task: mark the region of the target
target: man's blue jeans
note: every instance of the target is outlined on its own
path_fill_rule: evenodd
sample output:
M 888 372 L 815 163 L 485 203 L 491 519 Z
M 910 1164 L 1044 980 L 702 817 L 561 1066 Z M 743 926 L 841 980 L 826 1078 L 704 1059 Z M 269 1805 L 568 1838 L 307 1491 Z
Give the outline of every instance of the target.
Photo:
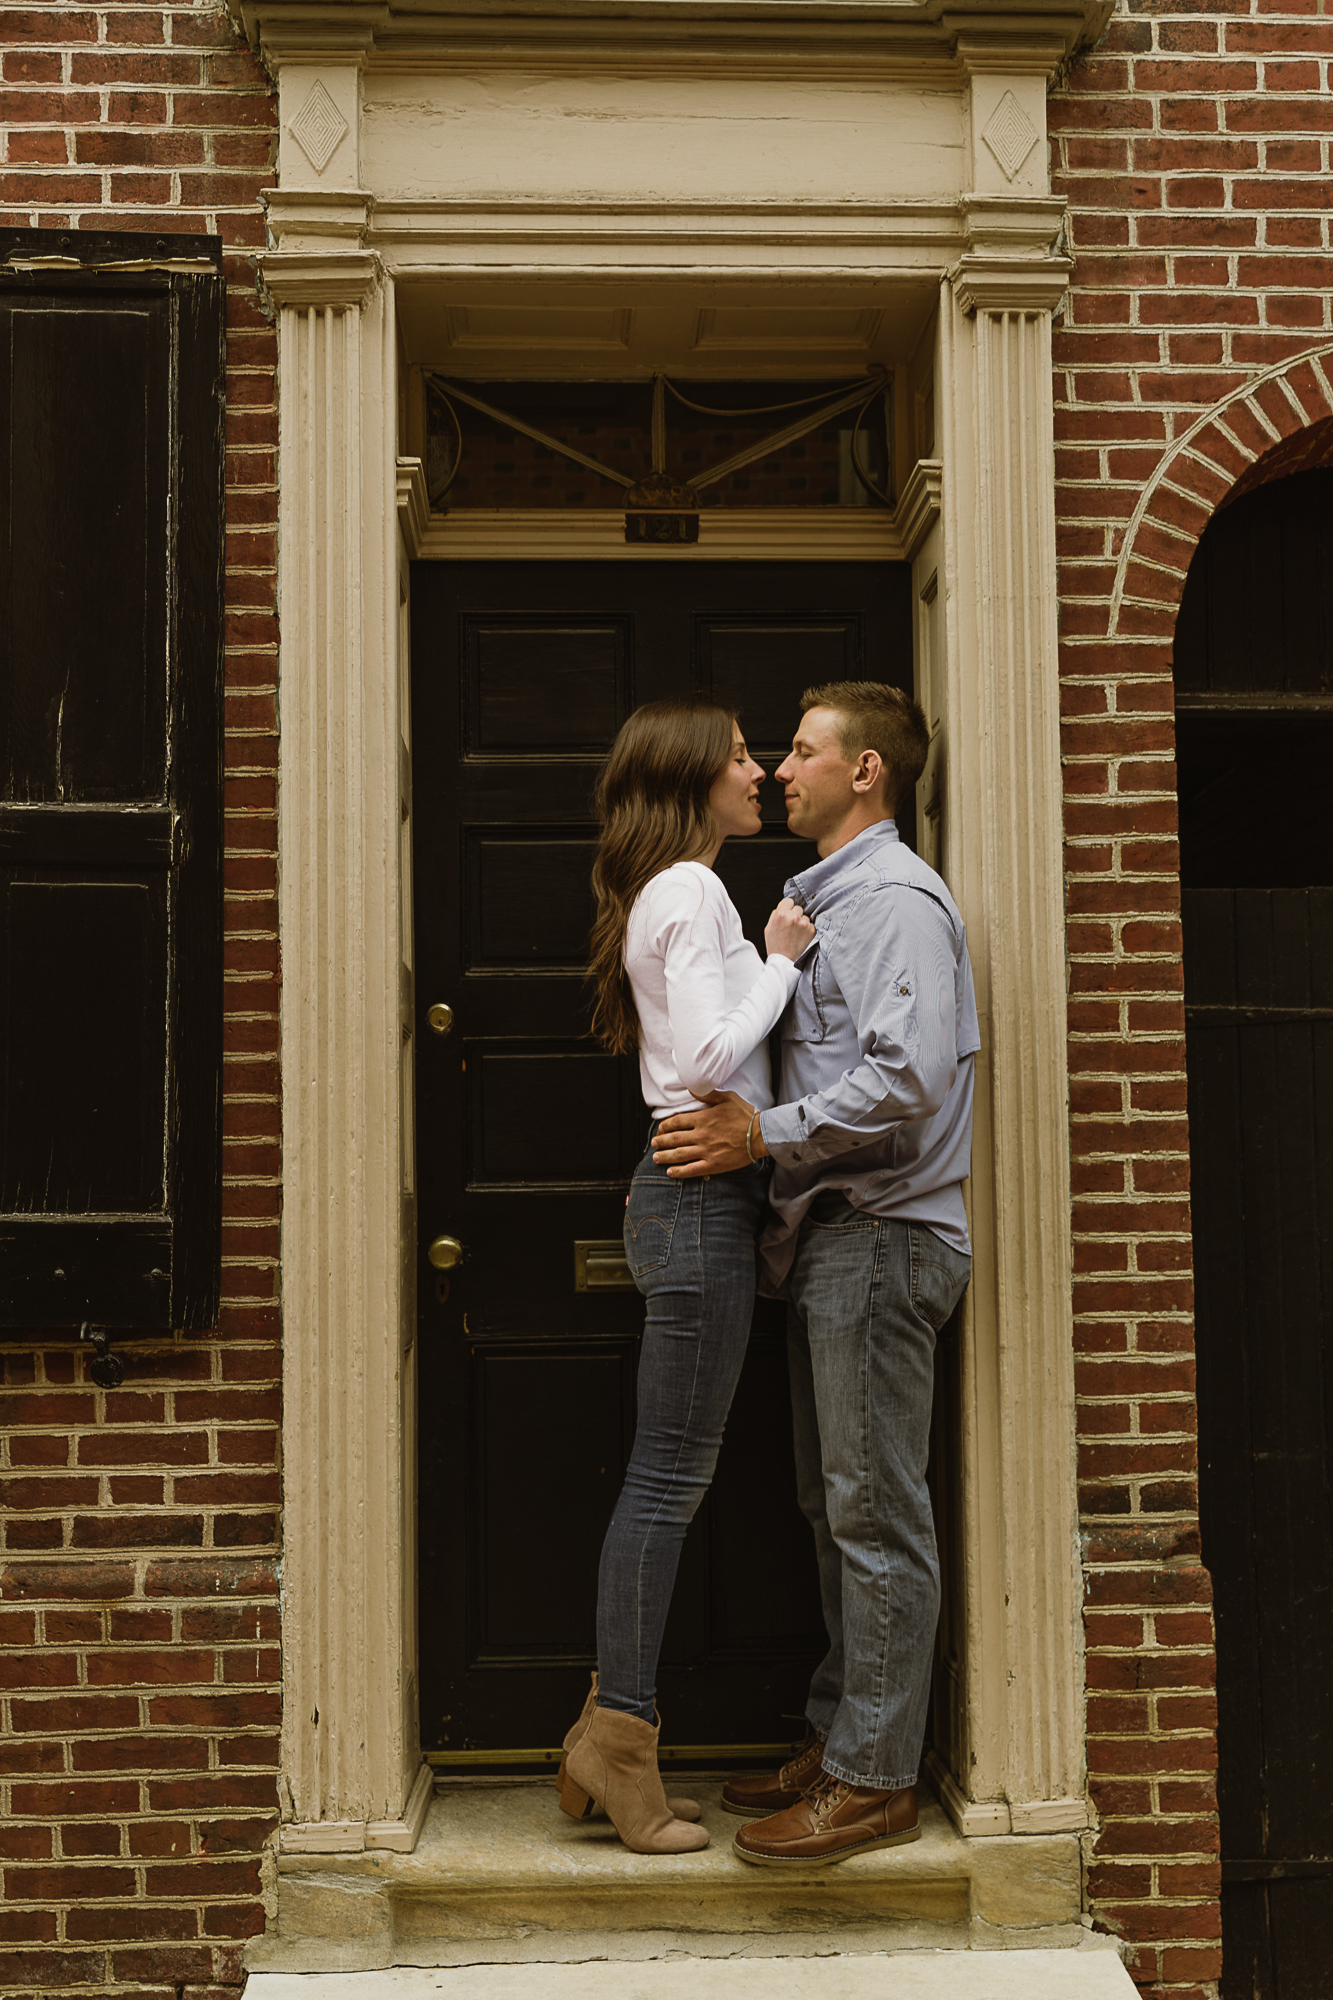
M 599 1576 L 597 1633 L 600 1704 L 653 1720 L 658 1659 L 685 1532 L 713 1478 L 726 1420 L 747 1349 L 755 1297 L 757 1236 L 768 1219 L 766 1162 L 709 1178 L 673 1181 L 648 1151 L 636 1171 L 625 1215 L 624 1234 L 627 1262 L 648 1305 L 637 1383 L 637 1429 L 625 1481 L 603 1545 Z
M 894 1790 L 915 1784 L 923 1743 L 939 1597 L 939 1571 L 931 1504 L 926 1484 L 935 1338 L 965 1290 L 972 1263 L 923 1225 L 864 1215 L 833 1190 L 823 1192 L 803 1224 L 789 1284 L 788 1341 L 799 1502 L 815 1533 L 823 1611 L 831 1648 L 813 1676 L 806 1715 L 825 1743 L 824 1770 L 857 1786 Z

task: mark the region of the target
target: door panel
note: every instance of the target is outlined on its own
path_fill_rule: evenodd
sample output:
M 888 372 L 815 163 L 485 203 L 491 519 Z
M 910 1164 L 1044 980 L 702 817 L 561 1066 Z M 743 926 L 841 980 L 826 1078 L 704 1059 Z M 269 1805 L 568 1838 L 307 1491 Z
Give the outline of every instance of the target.
M 629 620 L 557 622 L 540 617 L 524 620 L 465 618 L 463 643 L 468 670 L 468 755 L 548 754 L 553 751 L 592 754 L 612 739 L 628 712 Z
M 500 1672 L 527 1659 L 538 1665 L 553 1656 L 581 1653 L 595 1619 L 596 1565 L 534 1562 L 534 1496 L 559 1496 L 561 1527 L 573 1542 L 598 1548 L 618 1491 L 620 1463 L 629 1450 L 633 1433 L 633 1355 L 621 1344 L 606 1343 L 581 1350 L 553 1344 L 537 1352 L 497 1345 L 480 1349 L 473 1371 L 473 1446 L 477 1463 L 476 1529 L 470 1553 L 479 1602 L 474 1670 L 490 1665 Z M 553 1410 L 577 1411 L 576 1435 L 615 1445 L 613 1453 L 572 1450 L 569 1429 L 552 1421 Z
M 793 733 L 801 695 L 807 687 L 831 681 L 871 676 L 863 664 L 861 619 L 854 614 L 841 619 L 800 618 L 751 620 L 705 615 L 695 621 L 695 643 L 699 665 L 698 691 L 721 704 L 743 709 L 747 737 L 756 749 L 786 751 Z
M 648 1132 L 636 1061 L 610 1058 L 590 1040 L 584 969 L 592 913 L 593 787 L 604 750 L 636 702 L 698 693 L 738 707 L 751 744 L 771 771 L 789 747 L 803 687 L 828 678 L 877 677 L 911 687 L 909 578 L 905 565 L 416 564 L 412 584 L 421 1326 L 421 1707 L 424 1746 L 441 1752 L 554 1746 L 581 1705 L 595 1658 L 596 1563 L 634 1433 L 634 1375 L 644 1307 L 636 1290 L 575 1290 L 575 1242 L 619 1242 L 626 1190 Z M 795 1506 L 782 1309 L 761 1301 L 714 1487 L 687 1537 L 664 1650 L 661 1693 L 668 1742 L 702 1744 L 783 1740 L 824 1643 L 809 1533 Z M 768 783 L 762 834 L 727 846 L 718 867 L 755 942 L 788 876 L 813 860 L 813 847 L 788 835 L 778 787 Z M 444 1279 L 424 1259 L 436 1233 L 460 1237 L 468 1259 Z M 425 1012 L 437 1000 L 455 1009 L 452 1033 L 433 1036 Z
M 615 1057 L 576 1043 L 543 1053 L 495 1051 L 482 1044 L 470 1067 L 469 1188 L 619 1184 L 637 1152 L 637 1134 L 622 1130 L 623 1093 L 620 1066 Z M 534 1155 L 527 1128 L 533 1107 L 540 1107 L 540 1117 L 561 1135 L 558 1149 Z
M 552 972 L 580 974 L 584 960 L 581 941 L 586 942 L 593 913 L 590 873 L 596 837 L 570 838 L 553 829 L 524 836 L 476 831 L 466 836 L 469 936 L 468 974 Z

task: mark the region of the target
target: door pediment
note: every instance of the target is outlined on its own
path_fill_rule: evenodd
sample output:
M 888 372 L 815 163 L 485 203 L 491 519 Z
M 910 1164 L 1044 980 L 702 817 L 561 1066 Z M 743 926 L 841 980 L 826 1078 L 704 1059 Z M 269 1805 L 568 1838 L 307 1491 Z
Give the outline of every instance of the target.
M 756 42 L 775 50 L 786 44 L 808 64 L 830 60 L 828 28 L 833 24 L 871 37 L 875 47 L 908 63 L 955 58 L 960 40 L 981 36 L 998 45 L 1043 37 L 1060 42 L 1064 57 L 1099 40 L 1114 10 L 1114 0 L 1029 0 L 1017 7 L 990 0 L 959 5 L 950 0 L 640 0 L 631 18 L 616 0 L 471 0 L 467 12 L 428 3 L 397 4 L 392 0 L 229 0 L 230 11 L 254 45 L 395 54 L 415 64 L 445 49 L 489 43 L 518 55 L 523 41 L 537 36 L 550 47 L 583 45 L 582 61 L 612 66 L 628 47 L 674 39 L 683 52 L 700 52 L 709 45 L 752 51 Z
M 878 286 L 937 280 L 973 251 L 978 208 L 1003 257 L 1029 257 L 1036 210 L 1040 261 L 1052 258 L 1059 219 L 1049 193 L 1046 129 L 1047 81 L 1071 51 L 1102 31 L 1108 0 L 1038 0 L 1014 13 L 976 5 L 945 13 L 942 0 L 794 0 L 786 7 L 649 4 L 630 19 L 587 4 L 546 12 L 450 14 L 312 0 L 230 0 L 279 81 L 279 185 L 265 194 L 271 245 L 281 253 L 314 256 L 374 248 L 392 276 L 519 276 L 525 268 L 586 282 L 598 265 L 621 276 L 723 271 L 819 287 L 837 268 Z M 735 300 L 704 300 L 692 345 L 727 346 Z M 451 348 L 474 340 L 487 303 L 481 295 L 452 299 Z M 861 299 L 847 328 L 824 326 L 814 345 L 860 344 L 879 300 Z M 579 327 L 577 344 L 613 348 L 624 339 L 623 300 L 600 328 Z M 524 340 L 519 326 L 490 333 L 491 348 Z

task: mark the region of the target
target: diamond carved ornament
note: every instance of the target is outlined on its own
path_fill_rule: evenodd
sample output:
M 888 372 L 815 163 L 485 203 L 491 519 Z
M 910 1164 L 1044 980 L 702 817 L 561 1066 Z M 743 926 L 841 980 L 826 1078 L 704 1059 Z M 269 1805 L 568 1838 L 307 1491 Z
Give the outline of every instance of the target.
M 300 109 L 291 120 L 289 130 L 316 171 L 321 175 L 349 127 L 322 82 L 316 81 Z
M 1039 135 L 1012 92 L 1007 90 L 983 128 L 982 137 L 1008 179 L 1012 181 L 1038 142 Z

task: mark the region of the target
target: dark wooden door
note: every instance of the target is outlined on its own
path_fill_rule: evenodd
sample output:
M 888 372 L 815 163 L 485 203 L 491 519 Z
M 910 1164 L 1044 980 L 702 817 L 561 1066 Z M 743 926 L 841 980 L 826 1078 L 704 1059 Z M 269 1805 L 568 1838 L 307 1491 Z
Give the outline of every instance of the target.
M 1213 1572 L 1218 1647 L 1226 1994 L 1251 2000 L 1323 2000 L 1333 1947 L 1333 1768 L 1333 1516 L 1329 1491 L 1333 1299 L 1333 887 L 1311 889 L 1205 889 L 1186 892 L 1189 1102 L 1194 1191 L 1204 1555 Z
M 416 564 L 412 584 L 420 1261 L 421 1721 L 427 1750 L 507 1751 L 556 1745 L 582 1701 L 593 1657 L 598 1552 L 633 1438 L 636 1353 L 644 1310 L 636 1290 L 577 1291 L 575 1243 L 618 1243 L 627 1185 L 648 1133 L 635 1061 L 610 1058 L 589 1039 L 583 969 L 591 914 L 592 788 L 602 753 L 636 703 L 695 692 L 738 707 L 750 745 L 771 772 L 788 747 L 804 686 L 863 674 L 911 685 L 910 609 L 906 566 L 684 562 Z M 809 1532 L 795 1505 L 781 1309 L 761 1303 L 713 1490 L 687 1538 L 659 1679 L 666 1741 L 698 1746 L 782 1741 L 823 1644 Z M 786 877 L 814 855 L 786 832 L 779 789 L 768 781 L 762 835 L 727 845 L 719 868 L 755 941 Z M 468 1261 L 441 1281 L 426 1261 L 426 1244 L 442 1231 L 462 1239 Z M 432 1032 L 427 1010 L 440 1001 L 455 1010 L 449 1034 Z
M 1325 2000 L 1333 1951 L 1333 1505 L 1330 1497 L 1333 1361 L 1333 837 L 1328 775 L 1333 754 L 1333 472 L 1317 471 L 1263 486 L 1220 513 L 1204 535 L 1189 578 L 1175 644 L 1203 1558 L 1213 1578 L 1217 1640 L 1224 2000 Z

